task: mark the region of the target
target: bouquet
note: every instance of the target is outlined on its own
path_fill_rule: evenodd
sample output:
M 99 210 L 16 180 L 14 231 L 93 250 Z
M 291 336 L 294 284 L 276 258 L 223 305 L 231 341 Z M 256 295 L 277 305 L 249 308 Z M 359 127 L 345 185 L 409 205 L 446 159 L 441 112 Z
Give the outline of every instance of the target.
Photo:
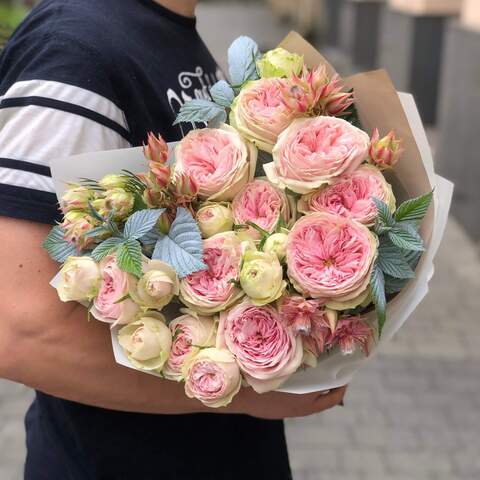
M 206 128 L 194 128 L 180 142 L 169 144 L 151 132 L 143 148 L 84 155 L 72 162 L 54 162 L 52 169 L 64 218 L 62 223 L 53 228 L 44 245 L 52 258 L 64 264 L 54 282 L 61 300 L 83 302 L 92 318 L 110 324 L 115 357 L 120 363 L 170 380 L 184 382 L 186 394 L 212 408 L 228 405 L 244 384 L 261 393 L 282 387 L 287 391 L 302 392 L 332 388 L 348 382 L 353 373 L 384 338 L 389 338 L 423 297 L 431 272 L 431 261 L 442 235 L 452 186 L 442 179 L 435 181 L 427 153 L 420 154 L 402 105 L 386 74 L 380 71 L 343 81 L 313 48 L 293 32 L 278 48 L 262 54 L 253 40 L 242 36 L 228 48 L 230 81 L 220 80 L 210 91 L 212 99 L 193 99 L 182 106 L 176 122 L 204 123 Z M 410 124 L 421 133 L 423 129 L 410 104 Z

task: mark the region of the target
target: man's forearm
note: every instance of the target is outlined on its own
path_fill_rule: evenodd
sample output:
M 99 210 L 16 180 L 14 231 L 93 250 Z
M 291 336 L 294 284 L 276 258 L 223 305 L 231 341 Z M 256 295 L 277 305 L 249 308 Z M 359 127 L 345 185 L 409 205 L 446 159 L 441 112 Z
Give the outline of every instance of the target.
M 95 322 L 87 322 L 85 309 L 77 305 L 68 317 L 60 320 L 51 318 L 50 322 L 46 321 L 44 331 L 29 335 L 10 339 L 11 345 L 15 345 L 14 364 L 10 362 L 9 373 L 10 379 L 59 397 L 100 407 L 125 411 L 152 413 L 183 413 L 206 410 L 199 402 L 188 399 L 184 394 L 182 384 L 168 381 L 116 364 L 113 355 L 108 326 Z

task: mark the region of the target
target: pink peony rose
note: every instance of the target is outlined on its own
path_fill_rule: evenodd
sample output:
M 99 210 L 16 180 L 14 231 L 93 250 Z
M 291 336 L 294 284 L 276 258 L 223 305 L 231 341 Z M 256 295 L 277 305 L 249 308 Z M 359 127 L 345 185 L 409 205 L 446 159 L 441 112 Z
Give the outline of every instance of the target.
M 327 213 L 313 213 L 299 219 L 290 232 L 287 245 L 287 257 L 288 275 L 296 290 L 307 296 L 327 300 L 345 301 L 355 299 L 363 294 L 369 283 L 371 270 L 377 251 L 377 244 L 376 237 L 363 225 L 355 221 L 340 216 Z
M 131 280 L 131 276 L 118 267 L 115 256 L 108 256 L 100 263 L 101 277 L 101 285 L 98 294 L 94 300 L 93 305 L 90 312 L 97 320 L 115 325 L 120 324 L 126 324 L 132 322 L 140 310 L 139 306 L 130 298 L 126 298 L 118 303 L 118 301 L 128 295 L 129 291 L 129 284 Z
M 164 376 L 169 379 L 179 381 L 183 380 L 182 369 L 187 358 L 199 352 L 201 347 L 214 346 L 215 342 L 215 321 L 211 318 L 198 316 L 192 312 L 179 317 L 170 322 L 169 326 L 173 339 L 172 345 L 169 357 L 163 371 Z
M 226 349 L 208 348 L 202 350 L 185 364 L 183 371 L 185 379 L 185 392 L 188 397 L 197 399 L 207 406 L 213 408 L 223 407 L 229 404 L 241 388 L 241 375 L 239 367 L 233 355 Z
M 368 156 L 369 136 L 343 119 L 325 116 L 311 118 L 296 119 L 291 124 L 279 137 L 273 151 L 273 162 L 264 165 L 264 169 L 269 180 L 274 184 L 282 188 L 288 188 L 298 193 L 305 194 L 310 192 L 344 173 L 353 172 Z
M 391 188 L 380 171 L 375 167 L 365 164 L 353 172 L 339 177 L 330 185 L 325 185 L 318 190 L 306 195 L 302 196 L 298 202 L 298 210 L 303 213 L 318 212 L 327 212 L 351 218 L 367 226 L 373 226 L 377 213 L 377 209 L 372 199 L 374 196 L 387 204 L 392 212 L 395 210 L 395 199 Z
M 207 266 L 206 270 L 196 272 L 182 279 L 180 286 L 180 298 L 184 304 L 201 314 L 211 314 L 227 308 L 244 295 L 231 280 L 239 280 L 240 266 L 242 254 L 240 241 L 234 232 L 223 232 L 215 235 L 203 241 L 204 249 L 203 261 Z
M 256 164 L 257 150 L 251 143 L 245 142 L 235 129 L 224 124 L 221 128 L 213 129 L 209 128 L 192 130 L 180 141 L 175 150 L 174 182 L 183 175 L 191 178 L 198 189 L 198 196 L 203 200 L 231 201 L 235 195 L 253 176 Z
M 236 224 L 245 224 L 248 220 L 270 233 L 274 232 L 281 218 L 286 226 L 290 220 L 290 206 L 286 195 L 267 181 L 256 179 L 245 186 L 235 197 L 232 204 L 234 220 Z M 249 231 L 252 237 L 257 239 L 261 235 L 251 227 Z
M 254 143 L 261 150 L 271 153 L 273 147 L 282 131 L 286 129 L 292 121 L 299 113 L 285 104 L 283 100 L 282 90 L 288 88 L 290 82 L 286 79 L 272 78 L 266 78 L 250 82 L 244 86 L 232 104 L 230 116 L 230 124 L 236 128 L 243 136 Z
M 227 347 L 234 355 L 248 383 L 260 394 L 277 388 L 292 374 L 296 371 L 302 362 L 303 352 L 301 338 L 296 336 L 281 320 L 280 316 L 276 309 L 271 306 L 256 306 L 247 301 L 234 307 L 229 311 L 221 313 L 217 339 L 217 345 L 221 347 Z

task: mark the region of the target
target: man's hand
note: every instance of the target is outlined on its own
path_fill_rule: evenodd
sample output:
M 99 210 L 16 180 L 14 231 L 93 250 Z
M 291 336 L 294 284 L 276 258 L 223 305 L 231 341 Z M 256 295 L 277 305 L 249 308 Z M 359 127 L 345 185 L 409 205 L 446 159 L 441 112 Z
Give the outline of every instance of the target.
M 243 388 L 229 407 L 217 410 L 209 409 L 197 401 L 186 397 L 182 384 L 157 378 L 116 364 L 113 356 L 108 325 L 97 322 L 88 322 L 85 308 L 76 302 L 62 303 L 49 283 L 58 270 L 58 265 L 50 259 L 41 246 L 49 230 L 48 226 L 10 218 L 0 217 L 0 264 L 2 268 L 0 279 L 0 376 L 25 384 L 31 387 L 62 398 L 100 407 L 124 411 L 173 414 L 198 412 L 241 413 L 267 418 L 280 418 L 309 415 L 329 408 L 341 402 L 345 389 L 337 389 L 326 395 L 316 393 L 305 395 L 286 394 L 274 392 L 258 395 L 250 388 Z
M 316 392 L 302 395 L 277 392 L 271 392 L 259 395 L 254 392 L 252 388 L 244 388 L 240 392 L 234 399 L 232 404 L 226 409 L 238 413 L 244 413 L 262 418 L 275 419 L 306 416 L 321 412 L 328 409 L 341 404 L 347 388 L 346 386 L 331 390 L 327 393 L 321 392 Z

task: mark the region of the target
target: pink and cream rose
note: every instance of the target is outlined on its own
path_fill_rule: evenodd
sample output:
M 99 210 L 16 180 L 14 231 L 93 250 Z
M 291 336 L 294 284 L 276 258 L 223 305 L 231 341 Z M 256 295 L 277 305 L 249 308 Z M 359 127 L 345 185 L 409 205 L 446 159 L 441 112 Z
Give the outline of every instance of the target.
M 287 247 L 287 257 L 288 275 L 295 289 L 305 296 L 321 299 L 324 301 L 333 300 L 340 302 L 361 298 L 369 284 L 371 271 L 377 252 L 377 240 L 367 227 L 351 219 L 327 213 L 310 213 L 298 220 L 290 232 Z
M 236 224 L 244 224 L 249 221 L 252 222 L 269 233 L 273 233 L 281 219 L 286 226 L 289 222 L 291 217 L 291 211 L 288 199 L 284 192 L 275 187 L 269 181 L 258 179 L 253 181 L 248 183 L 234 198 L 232 205 L 234 219 Z M 257 231 L 250 227 L 249 231 L 254 238 L 259 239 L 261 235 Z
M 244 140 L 236 130 L 225 123 L 221 128 L 208 128 L 191 130 L 176 147 L 175 154 L 174 180 L 183 175 L 193 179 L 198 189 L 198 197 L 203 200 L 228 201 L 232 200 L 245 184 L 253 178 L 257 156 L 257 151 L 254 145 Z
M 188 397 L 197 399 L 207 406 L 213 408 L 223 407 L 228 405 L 239 391 L 241 387 L 241 383 L 242 379 L 239 367 L 233 355 L 226 349 L 208 348 L 202 350 L 195 356 L 185 363 L 183 370 L 183 374 L 185 379 L 185 392 Z
M 255 306 L 252 302 L 246 301 L 234 307 L 229 311 L 221 313 L 216 346 L 228 348 L 238 362 L 247 382 L 258 393 L 263 393 L 277 388 L 289 378 L 298 368 L 302 362 L 303 354 L 302 342 L 300 336 L 296 336 L 282 321 L 277 310 L 271 306 Z
M 242 254 L 241 242 L 234 232 L 223 232 L 215 235 L 203 241 L 204 249 L 203 260 L 208 269 L 193 273 L 180 281 L 180 299 L 187 306 L 198 313 L 208 315 L 226 309 L 244 295 L 242 291 L 234 285 L 234 281 L 238 281 L 239 277 Z
M 182 370 L 185 362 L 189 357 L 198 353 L 202 347 L 215 346 L 215 322 L 212 318 L 199 316 L 193 312 L 189 312 L 171 321 L 169 326 L 173 339 L 172 346 L 168 360 L 164 367 L 163 372 L 164 376 L 170 380 L 183 381 L 183 376 Z
M 230 116 L 230 124 L 236 128 L 243 136 L 252 142 L 261 150 L 271 153 L 279 135 L 284 131 L 298 114 L 295 110 L 290 108 L 284 103 L 282 92 L 289 84 L 288 80 L 277 78 L 266 78 L 250 82 L 244 86 L 232 104 Z
M 382 173 L 375 167 L 365 164 L 353 172 L 342 176 L 334 180 L 332 184 L 323 186 L 318 190 L 302 196 L 298 202 L 298 210 L 305 214 L 313 212 L 326 212 L 350 218 L 371 227 L 375 222 L 378 211 L 371 197 L 375 197 L 387 204 L 392 212 L 395 210 L 395 199 L 391 186 L 385 179 Z
M 308 193 L 331 181 L 342 174 L 354 171 L 368 157 L 369 138 L 367 134 L 343 119 L 326 116 L 310 118 L 296 119 L 291 124 L 279 137 L 273 149 L 273 162 L 264 165 L 264 169 L 269 180 L 281 188 L 287 188 L 301 194 Z
M 101 284 L 97 295 L 90 310 L 93 317 L 100 321 L 115 325 L 120 324 L 127 324 L 133 321 L 135 317 L 140 311 L 139 307 L 129 296 L 129 287 L 133 277 L 119 268 L 115 256 L 111 255 L 106 257 L 100 264 L 101 278 Z

